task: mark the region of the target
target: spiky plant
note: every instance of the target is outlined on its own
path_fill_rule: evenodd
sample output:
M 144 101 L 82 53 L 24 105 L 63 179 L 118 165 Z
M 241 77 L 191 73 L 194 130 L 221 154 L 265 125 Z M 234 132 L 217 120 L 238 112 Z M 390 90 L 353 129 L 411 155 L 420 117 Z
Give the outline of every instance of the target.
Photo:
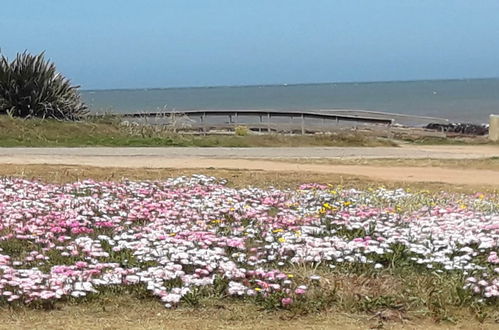
M 52 118 L 64 120 L 79 120 L 88 113 L 86 105 L 81 100 L 78 90 L 79 86 L 72 86 L 69 80 L 56 71 L 55 65 L 44 58 L 44 53 L 34 55 L 24 52 L 17 55 L 13 61 L 9 62 L 5 56 L 0 54 L 0 114 L 8 114 L 12 116 L 27 118 L 35 117 L 44 118 Z

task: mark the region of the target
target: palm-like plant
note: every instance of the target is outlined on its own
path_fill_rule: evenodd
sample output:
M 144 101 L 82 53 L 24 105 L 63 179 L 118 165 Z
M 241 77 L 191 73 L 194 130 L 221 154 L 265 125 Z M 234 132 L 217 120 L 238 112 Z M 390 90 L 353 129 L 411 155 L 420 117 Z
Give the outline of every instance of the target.
M 78 90 L 79 86 L 72 86 L 69 80 L 56 71 L 55 65 L 44 58 L 44 53 L 34 55 L 24 52 L 17 55 L 15 59 L 11 62 L 4 56 L 0 54 L 0 114 L 7 114 L 18 117 L 28 118 L 32 117 L 51 118 L 66 120 L 79 120 L 88 113 L 86 105 L 81 100 Z

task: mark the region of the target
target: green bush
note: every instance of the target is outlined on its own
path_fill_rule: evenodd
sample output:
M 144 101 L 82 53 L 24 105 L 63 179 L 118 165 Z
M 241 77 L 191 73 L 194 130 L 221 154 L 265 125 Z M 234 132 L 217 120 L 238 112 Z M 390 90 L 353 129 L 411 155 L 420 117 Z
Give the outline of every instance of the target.
M 6 114 L 17 117 L 29 118 L 33 117 L 44 118 L 52 118 L 66 120 L 79 120 L 88 113 L 86 105 L 81 100 L 78 90 L 79 86 L 72 86 L 69 80 L 56 71 L 55 65 L 44 58 L 44 53 L 35 56 L 25 52 L 17 55 L 11 63 L 5 56 L 0 54 L 0 114 Z
M 245 136 L 249 135 L 249 131 L 248 127 L 244 126 L 237 126 L 235 129 L 235 135 L 238 136 Z

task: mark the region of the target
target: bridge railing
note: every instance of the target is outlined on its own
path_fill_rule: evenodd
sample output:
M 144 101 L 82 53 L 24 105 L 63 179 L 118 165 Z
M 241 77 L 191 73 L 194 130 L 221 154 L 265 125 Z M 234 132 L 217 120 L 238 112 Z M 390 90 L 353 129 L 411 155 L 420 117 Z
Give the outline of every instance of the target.
M 394 120 L 389 118 L 372 117 L 363 115 L 349 115 L 308 111 L 289 111 L 267 110 L 181 110 L 183 111 L 160 112 L 153 112 L 124 114 L 123 117 L 132 118 L 161 118 L 166 125 L 169 122 L 174 122 L 176 117 L 185 116 L 191 119 L 198 119 L 194 125 L 206 132 L 213 126 L 221 128 L 231 128 L 239 125 L 243 125 L 261 131 L 274 131 L 288 127 L 296 131 L 296 126 L 299 126 L 298 130 L 303 134 L 312 129 L 315 131 L 329 131 L 336 126 L 346 123 L 357 124 L 373 124 L 389 126 L 393 124 Z M 217 119 L 213 124 L 213 119 Z

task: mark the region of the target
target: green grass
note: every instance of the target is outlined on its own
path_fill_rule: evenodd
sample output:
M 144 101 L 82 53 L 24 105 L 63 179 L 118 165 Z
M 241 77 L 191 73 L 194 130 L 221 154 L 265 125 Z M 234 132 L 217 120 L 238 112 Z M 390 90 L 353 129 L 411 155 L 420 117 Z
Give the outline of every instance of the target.
M 284 135 L 280 134 L 260 135 L 253 135 L 239 127 L 233 135 L 219 135 L 209 134 L 204 136 L 189 134 L 176 133 L 169 127 L 157 125 L 131 125 L 125 126 L 120 124 L 120 118 L 116 116 L 90 117 L 85 121 L 75 122 L 66 122 L 48 119 L 31 119 L 27 120 L 0 115 L 0 147 L 71 147 L 94 146 L 123 147 L 266 147 L 294 147 L 337 146 L 341 147 L 356 146 L 370 147 L 383 146 L 396 146 L 400 143 L 408 143 L 418 145 L 455 145 L 478 144 L 492 144 L 486 137 L 464 138 L 453 138 L 410 136 L 396 136 L 392 138 L 374 136 L 368 132 L 350 131 L 345 130 L 332 134 L 300 135 Z
M 176 134 L 169 127 L 148 125 L 126 126 L 121 125 L 118 117 L 112 117 L 90 118 L 86 121 L 76 122 L 65 122 L 53 120 L 30 119 L 26 120 L 4 116 L 0 116 L 0 147 L 46 147 L 119 146 L 128 147 L 150 146 L 173 147 L 177 146 L 188 147 L 279 147 L 314 146 L 395 146 L 396 143 L 388 139 L 378 138 L 355 132 L 344 132 L 340 134 L 304 136 L 267 135 L 216 135 L 198 136 L 190 134 Z
M 80 122 L 62 122 L 54 120 L 47 120 L 33 119 L 27 120 L 12 118 L 3 115 L 0 119 L 0 146 L 5 147 L 14 147 L 18 146 L 35 147 L 49 147 L 66 146 L 70 147 L 83 146 L 143 146 L 147 145 L 154 146 L 175 146 L 175 140 L 168 136 L 162 137 L 130 134 L 123 129 L 116 123 L 112 121 L 100 120 Z

